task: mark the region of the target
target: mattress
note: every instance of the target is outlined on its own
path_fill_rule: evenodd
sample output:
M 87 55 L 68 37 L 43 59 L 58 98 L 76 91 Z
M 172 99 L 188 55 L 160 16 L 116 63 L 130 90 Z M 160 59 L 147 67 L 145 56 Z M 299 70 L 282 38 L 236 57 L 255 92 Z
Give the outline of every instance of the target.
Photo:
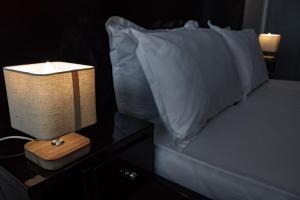
M 156 124 L 155 131 L 155 170 L 157 174 L 179 184 L 213 199 L 247 200 L 252 199 L 293 200 L 300 199 L 300 82 L 276 80 L 271 80 L 251 93 L 247 100 L 227 109 L 209 121 L 205 128 L 184 149 L 178 148 L 172 137 L 166 130 L 161 123 Z

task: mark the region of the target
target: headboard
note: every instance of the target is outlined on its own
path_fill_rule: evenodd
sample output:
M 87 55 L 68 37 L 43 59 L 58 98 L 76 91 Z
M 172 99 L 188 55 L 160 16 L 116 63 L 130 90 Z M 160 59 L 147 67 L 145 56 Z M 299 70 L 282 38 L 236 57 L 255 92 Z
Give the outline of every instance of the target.
M 150 0 L 146 1 L 136 0 L 124 0 L 120 1 L 104 0 L 93 0 L 87 1 L 83 0 L 71 1 L 48 0 L 38 3 L 30 1 L 23 5 L 22 1 L 16 1 L 20 3 L 6 3 L 0 9 L 0 24 L 3 29 L 0 33 L 0 38 L 5 39 L 1 46 L 1 51 L 0 66 L 42 62 L 49 60 L 53 61 L 57 60 L 94 65 L 96 69 L 96 83 L 98 124 L 95 126 L 97 130 L 104 131 L 113 128 L 113 118 L 116 107 L 113 86 L 107 33 L 104 28 L 104 24 L 109 17 L 113 15 L 121 16 L 130 20 L 146 28 L 170 28 L 176 26 L 180 26 L 186 21 L 192 19 L 198 21 L 200 25 L 205 27 L 209 18 L 214 24 L 225 27 L 229 26 L 235 29 L 240 29 L 242 25 L 244 9 L 244 0 L 227 0 L 223 1 L 215 0 L 182 0 L 178 1 L 168 0 Z M 3 74 L 1 71 L 0 76 L 0 137 L 5 135 L 5 130 L 10 127 L 8 108 Z

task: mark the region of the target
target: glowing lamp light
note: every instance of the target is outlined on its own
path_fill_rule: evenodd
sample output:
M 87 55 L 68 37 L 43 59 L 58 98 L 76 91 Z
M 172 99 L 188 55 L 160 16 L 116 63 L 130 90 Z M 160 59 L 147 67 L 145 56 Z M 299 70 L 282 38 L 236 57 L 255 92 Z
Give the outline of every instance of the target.
M 29 135 L 37 139 L 33 144 L 27 145 L 33 149 L 27 149 L 30 154 L 29 156 L 25 153 L 28 158 L 35 162 L 40 164 L 43 156 L 47 157 L 48 162 L 51 157 L 56 161 L 60 158 L 58 155 L 65 157 L 66 153 L 61 152 L 70 152 L 78 147 L 74 141 L 89 143 L 89 140 L 73 132 L 96 123 L 95 76 L 94 67 L 85 65 L 61 62 L 49 62 L 45 63 L 3 67 L 8 101 L 11 124 L 12 127 Z M 53 144 L 62 147 L 52 147 L 50 142 L 45 142 L 41 140 L 49 140 L 56 139 L 59 137 L 66 138 L 66 140 L 73 140 L 73 142 L 64 142 L 67 144 L 63 145 L 62 138 L 51 143 Z M 55 169 L 63 165 L 60 163 L 54 165 L 44 164 L 44 168 Z M 42 155 L 45 151 L 41 151 L 49 147 L 48 154 Z M 31 155 L 40 155 L 39 158 Z M 77 157 L 73 155 L 72 159 Z M 68 136 L 64 135 L 72 134 Z
M 94 68 L 90 66 L 75 64 L 61 62 L 45 63 L 5 67 L 4 71 L 9 107 L 11 123 L 12 127 L 38 139 L 44 140 L 56 138 L 67 133 L 78 130 L 85 127 L 96 123 L 95 88 Z

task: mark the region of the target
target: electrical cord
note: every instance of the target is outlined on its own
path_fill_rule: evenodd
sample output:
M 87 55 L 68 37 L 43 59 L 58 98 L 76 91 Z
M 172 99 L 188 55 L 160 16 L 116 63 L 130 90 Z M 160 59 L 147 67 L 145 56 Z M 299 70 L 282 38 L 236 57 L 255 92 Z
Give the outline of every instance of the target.
M 0 142 L 7 141 L 5 140 L 18 139 L 32 141 L 33 139 L 28 137 L 20 136 L 9 136 L 1 138 L 0 137 Z M 5 156 L 1 156 L 0 154 L 0 159 L 7 159 L 17 157 L 24 155 L 24 153 L 17 153 L 19 154 L 14 154 Z
M 8 136 L 6 137 L 0 138 L 0 142 L 7 140 L 14 139 L 19 139 L 32 141 L 33 139 L 28 137 L 20 136 Z

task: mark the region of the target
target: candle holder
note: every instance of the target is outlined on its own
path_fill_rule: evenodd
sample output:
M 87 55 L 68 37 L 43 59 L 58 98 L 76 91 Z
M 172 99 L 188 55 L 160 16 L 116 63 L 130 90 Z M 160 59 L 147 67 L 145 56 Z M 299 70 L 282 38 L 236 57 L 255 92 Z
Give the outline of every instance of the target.
M 275 78 L 276 57 L 276 56 L 279 49 L 281 39 L 281 35 L 268 33 L 269 34 L 260 34 L 259 37 L 259 42 L 264 55 L 264 59 L 266 63 L 268 70 L 270 79 L 271 78 Z

